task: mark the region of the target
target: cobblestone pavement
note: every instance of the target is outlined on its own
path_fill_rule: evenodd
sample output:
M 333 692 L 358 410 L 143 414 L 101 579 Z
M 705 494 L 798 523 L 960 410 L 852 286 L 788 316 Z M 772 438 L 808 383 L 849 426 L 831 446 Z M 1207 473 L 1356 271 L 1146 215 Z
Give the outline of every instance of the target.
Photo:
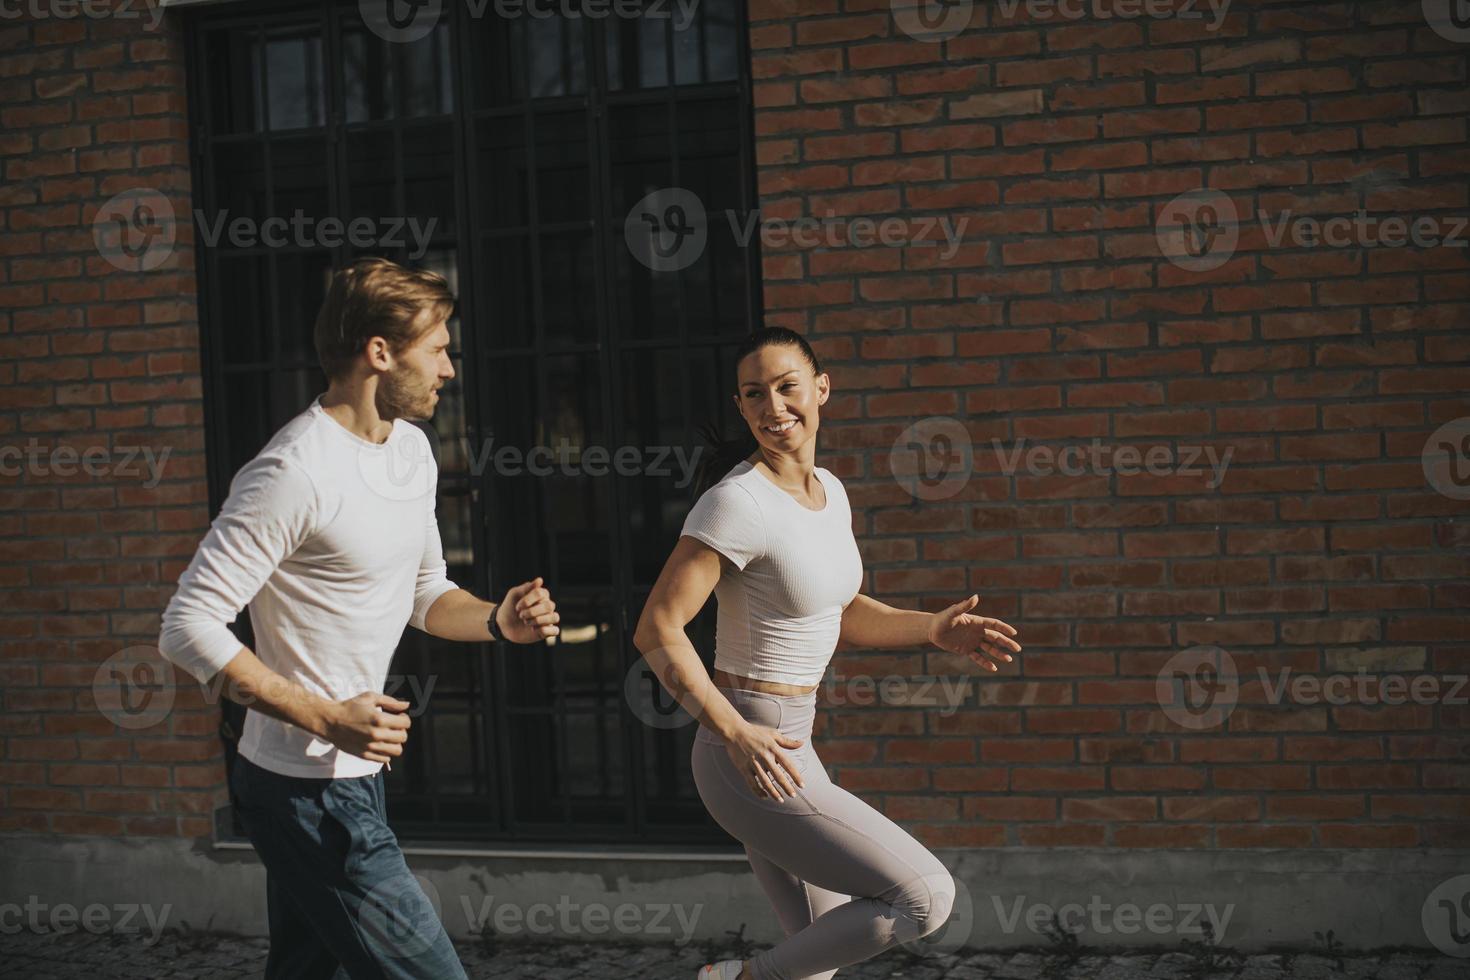
M 1211 964 L 1197 946 L 1193 950 L 1124 952 L 1080 950 L 1075 957 L 1044 949 L 918 956 L 901 949 L 838 972 L 838 977 L 853 980 L 902 977 L 908 980 L 1470 980 L 1470 961 L 1408 950 L 1346 955 L 1339 959 L 1306 952 L 1251 955 L 1219 953 Z M 107 936 L 79 932 L 66 934 L 0 933 L 0 977 L 45 980 L 238 980 L 262 976 L 268 940 L 201 934 L 168 934 L 151 946 L 137 936 Z M 672 946 L 515 942 L 487 947 L 471 941 L 458 944 L 461 958 L 472 980 L 602 980 L 692 980 L 702 963 L 754 951 L 706 943 Z

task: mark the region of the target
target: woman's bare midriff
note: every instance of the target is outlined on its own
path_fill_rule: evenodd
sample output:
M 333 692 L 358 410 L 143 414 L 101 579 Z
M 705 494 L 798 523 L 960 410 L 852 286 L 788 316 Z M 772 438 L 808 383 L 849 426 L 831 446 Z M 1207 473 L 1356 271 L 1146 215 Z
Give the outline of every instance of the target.
M 786 696 L 796 696 L 803 695 L 815 690 L 818 685 L 801 686 L 762 680 L 731 674 L 723 670 L 716 669 L 712 675 L 713 682 L 718 686 L 731 687 L 755 692 Z

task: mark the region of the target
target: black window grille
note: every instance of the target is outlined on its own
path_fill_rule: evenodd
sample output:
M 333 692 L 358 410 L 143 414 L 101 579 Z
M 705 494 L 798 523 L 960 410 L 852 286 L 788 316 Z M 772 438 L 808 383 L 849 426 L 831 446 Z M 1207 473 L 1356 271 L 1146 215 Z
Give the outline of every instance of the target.
M 689 489 L 673 455 L 649 473 L 660 446 L 694 451 L 699 421 L 729 415 L 734 345 L 760 322 L 758 251 L 714 232 L 699 260 L 678 272 L 654 271 L 635 259 L 624 240 L 624 220 L 633 204 L 661 187 L 684 187 L 698 195 L 718 230 L 728 209 L 744 216 L 755 207 L 749 68 L 743 3 L 705 0 L 687 25 L 671 17 L 503 17 L 492 2 L 446 0 L 432 29 L 414 41 L 392 40 L 365 22 L 359 3 L 213 5 L 189 13 L 191 122 L 211 497 L 217 509 L 234 472 L 324 387 L 310 334 L 329 270 L 367 253 L 444 273 L 461 299 L 450 326 L 457 377 L 444 391 L 431 427 L 439 452 L 438 518 L 453 579 L 497 600 L 514 583 L 541 574 L 555 590 L 567 641 L 550 647 L 457 644 L 406 631 L 389 677 L 417 711 L 408 751 L 388 776 L 391 816 L 401 836 L 426 840 L 606 842 L 723 842 L 698 801 L 686 763 L 695 727 L 645 725 L 625 703 L 625 676 L 638 658 L 630 633 L 689 505 Z M 373 219 L 376 242 L 327 241 L 324 228 L 277 245 L 230 234 L 231 219 L 294 218 Z M 643 472 L 588 474 L 592 448 L 637 450 Z M 520 471 L 500 450 L 561 452 L 549 475 Z M 713 601 L 689 629 L 707 663 L 713 648 Z M 227 703 L 226 727 L 238 733 L 245 711 Z M 433 229 L 419 244 L 407 221 Z

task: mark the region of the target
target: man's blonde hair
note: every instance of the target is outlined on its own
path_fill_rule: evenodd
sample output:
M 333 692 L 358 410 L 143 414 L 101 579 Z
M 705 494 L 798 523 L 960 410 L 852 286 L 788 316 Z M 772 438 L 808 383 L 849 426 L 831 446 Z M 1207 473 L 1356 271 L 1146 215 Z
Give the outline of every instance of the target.
M 362 258 L 333 274 L 314 327 L 314 341 L 321 366 L 329 381 L 342 377 L 371 337 L 382 336 L 395 354 L 408 348 L 433 326 L 451 314 L 456 301 L 445 278 L 431 271 L 409 269 L 383 258 Z M 425 310 L 433 311 L 426 324 L 418 321 Z

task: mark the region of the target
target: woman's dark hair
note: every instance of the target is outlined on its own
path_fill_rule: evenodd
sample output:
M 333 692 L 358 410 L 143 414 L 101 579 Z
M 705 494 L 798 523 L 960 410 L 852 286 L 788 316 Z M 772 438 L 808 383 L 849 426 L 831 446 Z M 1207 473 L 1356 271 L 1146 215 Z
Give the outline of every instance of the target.
M 732 468 L 755 452 L 758 447 L 757 440 L 747 427 L 733 438 L 724 438 L 722 425 L 717 421 L 707 421 L 698 428 L 705 442 L 693 485 L 693 500 L 697 498 L 726 475 Z M 766 327 L 751 333 L 734 351 L 734 362 L 737 367 L 744 358 L 768 346 L 777 345 L 797 347 L 816 375 L 821 373 L 820 365 L 811 347 L 804 337 L 789 329 L 781 327 Z

